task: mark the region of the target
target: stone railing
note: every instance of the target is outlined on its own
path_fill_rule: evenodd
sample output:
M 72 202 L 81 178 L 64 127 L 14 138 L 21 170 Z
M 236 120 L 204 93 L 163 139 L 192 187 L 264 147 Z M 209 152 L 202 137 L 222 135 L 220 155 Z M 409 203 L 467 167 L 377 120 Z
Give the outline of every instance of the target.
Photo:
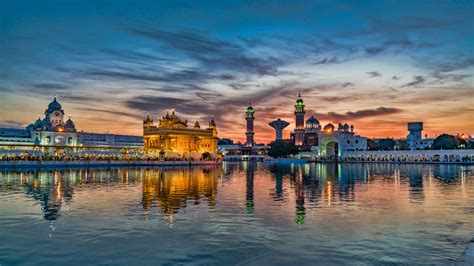
M 461 149 L 459 150 L 408 150 L 386 151 L 357 151 L 345 152 L 343 156 L 339 159 L 343 161 L 355 161 L 378 162 L 399 162 L 422 163 L 474 163 L 474 149 Z
M 47 161 L 35 160 L 31 161 L 25 160 L 16 160 L 8 161 L 10 160 L 0 161 L 0 168 L 3 167 L 77 167 L 100 166 L 168 166 L 187 166 L 210 165 L 214 165 L 221 164 L 222 161 L 218 160 L 212 161 L 171 161 L 149 160 L 86 160 L 88 161 L 80 160 L 73 160 L 69 161 L 53 160 Z

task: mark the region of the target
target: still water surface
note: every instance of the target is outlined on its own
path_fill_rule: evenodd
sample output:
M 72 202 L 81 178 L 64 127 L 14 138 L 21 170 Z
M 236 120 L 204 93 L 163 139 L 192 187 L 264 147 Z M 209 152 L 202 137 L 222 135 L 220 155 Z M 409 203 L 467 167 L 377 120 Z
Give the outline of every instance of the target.
M 474 167 L 453 165 L 338 164 L 280 164 L 226 163 L 221 166 L 165 169 L 139 168 L 36 170 L 0 170 L 0 265 L 21 263 L 62 264 L 88 264 L 92 263 L 121 264 L 164 264 L 183 263 L 206 264 L 285 264 L 308 263 L 314 264 L 395 263 L 423 264 L 432 263 L 451 263 L 460 256 L 474 232 Z

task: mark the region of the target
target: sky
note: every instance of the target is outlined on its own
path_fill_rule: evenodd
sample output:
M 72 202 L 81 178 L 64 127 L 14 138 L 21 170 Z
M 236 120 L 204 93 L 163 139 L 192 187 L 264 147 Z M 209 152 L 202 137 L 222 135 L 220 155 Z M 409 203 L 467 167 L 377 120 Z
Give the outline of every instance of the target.
M 147 113 L 156 121 L 169 110 L 175 109 L 178 115 L 192 123 L 197 120 L 204 126 L 212 116 L 216 120 L 219 136 L 242 142 L 245 138 L 245 109 L 250 101 L 255 109 L 255 141 L 266 143 L 274 139 L 274 131 L 267 123 L 280 117 L 291 124 L 283 131 L 286 138 L 294 127 L 294 104 L 300 91 L 306 106 L 306 120 L 313 114 L 322 124 L 339 122 L 353 124 L 357 134 L 368 137 L 403 137 L 407 135 L 406 122 L 423 120 L 426 134 L 431 137 L 444 133 L 474 133 L 474 1 L 249 1 L 20 1 L 2 0 L 0 7 L 0 127 L 24 127 L 41 115 L 56 94 L 67 115 L 74 121 L 78 130 L 142 135 L 142 122 Z

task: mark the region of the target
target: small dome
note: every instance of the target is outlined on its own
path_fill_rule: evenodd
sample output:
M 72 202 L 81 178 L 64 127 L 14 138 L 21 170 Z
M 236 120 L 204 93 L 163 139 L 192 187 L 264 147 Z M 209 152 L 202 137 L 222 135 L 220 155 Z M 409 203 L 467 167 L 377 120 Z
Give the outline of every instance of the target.
M 252 106 L 250 102 L 249 105 L 246 110 L 247 113 L 253 113 L 254 111 L 253 107 Z
M 324 131 L 329 132 L 333 132 L 334 130 L 334 125 L 330 123 L 326 125 L 325 125 L 323 129 Z
M 312 115 L 307 121 L 306 119 L 306 124 L 312 124 L 319 125 L 319 121 Z
M 144 119 L 144 123 L 149 123 L 154 121 L 150 118 L 149 114 L 148 113 L 147 116 L 145 120 Z
M 55 96 L 53 100 L 48 106 L 48 108 L 46 112 L 46 113 L 50 113 L 54 111 L 62 111 L 62 107 L 60 103 L 56 101 L 58 100 L 57 99 Z
M 36 128 L 41 128 L 42 124 L 42 120 L 39 118 L 34 122 L 33 126 L 36 130 Z
M 196 128 L 200 128 L 200 125 L 198 121 L 196 121 L 194 127 Z
M 71 119 L 70 117 L 66 122 L 66 128 L 75 128 L 75 124 L 74 123 Z
M 298 95 L 298 99 L 296 101 L 296 107 L 300 107 L 304 106 L 304 102 L 301 97 L 301 96 L 300 92 Z
M 209 127 L 211 128 L 215 128 L 216 126 L 216 124 L 213 118 L 211 118 L 211 121 L 209 123 Z
M 350 130 L 349 129 L 349 126 L 346 122 L 343 126 L 343 130 L 346 131 Z
M 298 98 L 296 102 L 296 105 L 300 106 L 304 105 L 304 101 L 300 98 Z

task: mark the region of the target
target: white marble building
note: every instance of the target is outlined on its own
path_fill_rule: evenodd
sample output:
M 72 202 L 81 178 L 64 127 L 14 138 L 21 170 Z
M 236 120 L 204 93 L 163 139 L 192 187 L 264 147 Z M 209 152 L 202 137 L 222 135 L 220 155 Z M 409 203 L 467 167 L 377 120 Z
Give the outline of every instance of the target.
M 77 132 L 74 122 L 69 118 L 65 121 L 65 113 L 61 105 L 55 97 L 45 111 L 43 119 L 39 118 L 25 128 L 0 128 L 0 151 L 4 153 L 9 151 L 34 150 L 40 148 L 43 150 L 51 149 L 49 150 L 65 149 L 70 150 L 87 149 L 91 151 L 99 149 L 103 150 L 107 148 L 137 148 L 141 149 L 143 146 L 143 136 L 137 136 Z
M 326 158 L 343 156 L 347 151 L 359 151 L 367 149 L 367 138 L 355 134 L 353 125 L 349 126 L 347 123 L 343 124 L 339 123 L 337 129 L 330 123 L 323 127 L 317 119 L 313 116 L 312 116 L 304 122 L 305 106 L 300 94 L 295 105 L 295 122 L 297 130 L 291 133 L 291 137 L 294 141 L 295 145 L 300 146 L 304 149 L 311 151 L 301 152 L 299 156 L 308 157 L 322 157 Z

